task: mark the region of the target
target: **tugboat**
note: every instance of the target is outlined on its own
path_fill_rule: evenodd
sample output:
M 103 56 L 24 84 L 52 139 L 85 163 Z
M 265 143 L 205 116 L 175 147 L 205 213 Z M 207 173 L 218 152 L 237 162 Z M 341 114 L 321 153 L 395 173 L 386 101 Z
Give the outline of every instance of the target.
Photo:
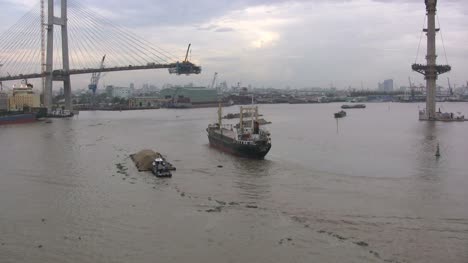
M 56 109 L 51 111 L 51 113 L 46 116 L 49 118 L 66 118 L 73 117 L 74 115 L 74 113 L 72 111 L 66 110 L 63 108 L 59 109 Z
M 151 170 L 153 174 L 157 177 L 172 177 L 172 174 L 170 170 L 170 166 L 167 162 L 162 159 L 164 158 L 156 158 L 152 163 L 152 168 Z
M 237 128 L 230 124 L 222 125 L 222 110 L 221 103 L 219 103 L 218 112 L 218 123 L 210 124 L 206 130 L 208 134 L 209 142 L 211 146 L 238 156 L 255 159 L 263 159 L 269 151 L 271 147 L 271 140 L 269 132 L 261 128 L 258 119 L 258 106 L 241 106 L 239 116 L 240 120 Z M 248 126 L 245 124 L 246 120 L 252 124 Z
M 346 116 L 346 112 L 342 110 L 340 112 L 334 113 L 334 117 L 337 118 L 341 118 Z

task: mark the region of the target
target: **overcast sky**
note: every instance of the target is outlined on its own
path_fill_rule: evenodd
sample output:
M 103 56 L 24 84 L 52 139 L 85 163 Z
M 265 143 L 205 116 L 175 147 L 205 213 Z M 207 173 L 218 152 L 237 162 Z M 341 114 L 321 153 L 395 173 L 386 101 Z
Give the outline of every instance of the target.
M 172 0 L 102 0 L 98 1 L 82 0 L 83 4 L 118 24 L 122 25 L 159 47 L 163 47 L 182 58 L 186 44 L 193 43 L 192 60 L 201 65 L 203 70 L 201 75 L 187 76 L 170 76 L 166 70 L 150 70 L 137 72 L 113 73 L 106 74 L 103 80 L 104 84 L 126 85 L 133 81 L 137 87 L 144 83 L 160 85 L 167 83 L 181 84 L 191 82 L 200 85 L 209 85 L 214 72 L 218 72 L 220 80 L 226 80 L 230 86 L 240 82 L 245 85 L 280 88 L 329 87 L 331 83 L 341 89 L 350 86 L 354 88 L 376 88 L 378 82 L 392 77 L 398 86 L 408 85 L 408 75 L 418 84 L 423 82 L 423 76 L 412 72 L 410 66 L 415 60 L 425 14 L 424 0 L 325 0 L 311 1 L 259 0 L 200 0 L 194 1 Z M 468 82 L 468 0 L 438 0 L 438 12 L 448 60 L 453 72 L 439 77 L 439 84 L 446 86 L 448 77 L 459 86 Z M 34 6 L 40 0 L 0 0 L 0 33 L 5 31 L 22 15 Z M 81 88 L 86 86 L 90 76 L 73 77 L 74 88 Z M 437 39 L 439 64 L 446 64 L 440 34 Z M 424 37 L 418 62 L 424 64 L 425 42 Z

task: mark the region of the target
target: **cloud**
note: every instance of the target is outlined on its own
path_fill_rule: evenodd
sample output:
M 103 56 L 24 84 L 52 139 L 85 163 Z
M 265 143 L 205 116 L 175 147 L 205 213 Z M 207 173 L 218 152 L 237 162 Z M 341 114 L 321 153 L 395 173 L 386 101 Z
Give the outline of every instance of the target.
M 234 31 L 234 29 L 229 27 L 220 27 L 222 28 L 218 28 L 213 31 L 217 32 L 230 32 Z
M 226 80 L 230 83 L 250 83 L 256 86 L 270 86 L 280 88 L 287 86 L 296 87 L 317 86 L 328 87 L 330 82 L 342 88 L 349 86 L 360 87 L 361 80 L 366 88 L 375 88 L 378 82 L 387 78 L 394 78 L 397 84 L 405 85 L 409 75 L 418 83 L 423 81 L 422 77 L 412 72 L 409 67 L 415 58 L 425 13 L 424 1 L 420 0 L 330 0 L 308 1 L 264 0 L 229 0 L 171 1 L 137 0 L 132 1 L 116 0 L 102 0 L 98 1 L 84 0 L 83 4 L 118 24 L 124 25 L 142 38 L 183 58 L 187 44 L 192 43 L 191 59 L 203 66 L 203 74 L 195 76 L 171 76 L 165 71 L 124 72 L 106 75 L 106 82 L 127 86 L 129 82 L 141 83 L 152 82 L 156 84 L 193 82 L 201 84 L 209 83 L 213 73 L 219 72 L 221 80 Z M 448 59 L 454 68 L 449 77 L 456 83 L 465 83 L 465 73 L 468 69 L 465 62 L 468 58 L 468 30 L 465 23 L 468 6 L 468 2 L 463 0 L 439 1 L 438 11 Z M 25 11 L 25 6 L 37 2 L 25 0 L 10 1 L 0 0 L 0 8 L 11 7 L 13 2 L 18 4 L 15 10 L 4 15 L 8 18 L 1 20 L 13 23 Z M 439 33 L 437 46 L 440 63 L 446 63 Z M 76 87 L 87 85 L 88 77 L 74 78 Z M 423 39 L 419 58 L 424 59 L 425 42 Z

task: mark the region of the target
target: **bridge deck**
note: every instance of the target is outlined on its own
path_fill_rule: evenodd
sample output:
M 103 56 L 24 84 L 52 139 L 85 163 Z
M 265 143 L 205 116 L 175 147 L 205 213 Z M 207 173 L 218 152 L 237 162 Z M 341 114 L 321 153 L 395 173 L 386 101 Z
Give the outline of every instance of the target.
M 181 74 L 199 74 L 201 70 L 200 67 L 188 62 L 184 62 L 180 63 L 160 64 L 151 63 L 141 66 L 134 66 L 132 65 L 116 67 L 100 68 L 95 68 L 73 69 L 67 72 L 63 70 L 54 70 L 53 72 L 54 78 L 59 78 L 62 76 L 70 75 L 87 74 L 97 72 L 104 72 L 127 71 L 134 70 L 157 69 L 166 68 L 171 69 L 175 69 L 179 66 L 184 65 L 189 67 L 188 71 L 183 71 L 188 69 L 186 68 L 182 68 L 182 71 L 174 70 L 170 71 L 170 73 Z M 27 79 L 40 78 L 45 77 L 46 73 L 35 73 L 33 74 L 23 74 L 12 76 L 8 76 L 0 77 L 0 81 L 6 81 Z

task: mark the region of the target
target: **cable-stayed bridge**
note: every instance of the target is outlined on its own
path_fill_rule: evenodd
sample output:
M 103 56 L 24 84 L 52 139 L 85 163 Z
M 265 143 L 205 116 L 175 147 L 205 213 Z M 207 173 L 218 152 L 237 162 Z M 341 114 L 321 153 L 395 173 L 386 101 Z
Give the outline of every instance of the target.
M 100 72 L 107 72 L 152 69 L 168 69 L 170 74 L 197 74 L 201 73 L 201 67 L 188 61 L 188 49 L 184 60 L 176 56 L 140 37 L 125 28 L 115 24 L 104 17 L 84 6 L 77 0 L 60 0 L 59 6 L 54 6 L 54 0 L 48 0 L 46 10 L 44 0 L 41 0 L 41 4 L 27 13 L 17 22 L 0 36 L 0 81 L 6 81 L 37 78 L 43 78 L 44 106 L 50 110 L 52 106 L 52 81 L 59 81 L 63 82 L 66 109 L 71 109 L 71 90 L 70 75 L 85 74 Z M 106 58 L 105 67 L 100 67 L 99 63 L 104 54 Z

